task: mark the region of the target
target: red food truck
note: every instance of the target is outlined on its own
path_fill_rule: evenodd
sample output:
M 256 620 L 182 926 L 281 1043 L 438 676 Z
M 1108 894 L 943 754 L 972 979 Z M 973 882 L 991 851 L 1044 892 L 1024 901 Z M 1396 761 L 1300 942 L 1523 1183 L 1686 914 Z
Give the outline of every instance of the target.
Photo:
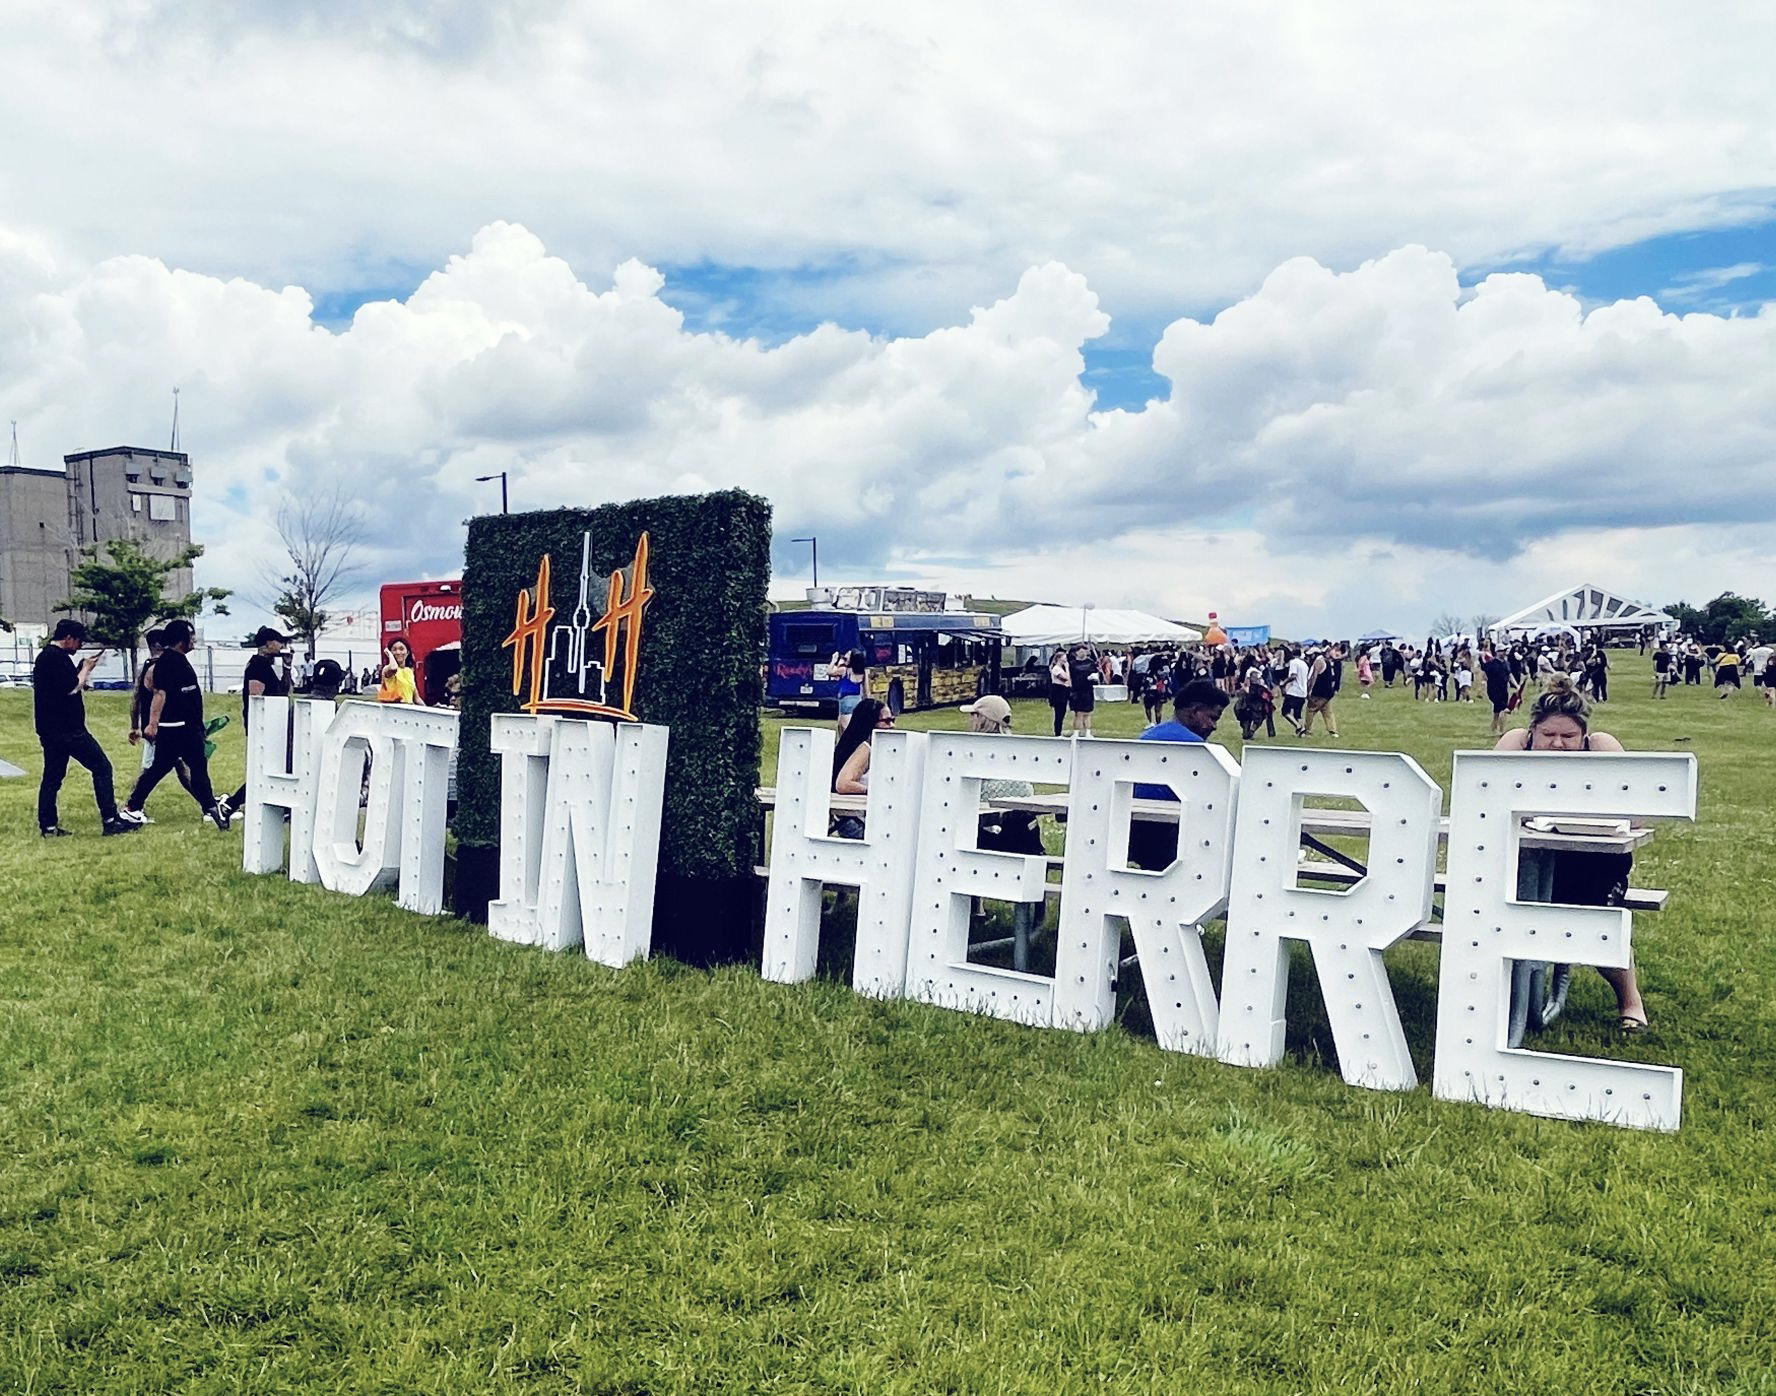
M 413 654 L 417 690 L 423 703 L 442 706 L 447 702 L 446 684 L 461 668 L 462 606 L 460 579 L 448 580 L 386 583 L 380 588 L 381 646 L 384 650 L 398 637 L 406 640 Z M 383 659 L 380 652 L 377 659 L 379 670 Z

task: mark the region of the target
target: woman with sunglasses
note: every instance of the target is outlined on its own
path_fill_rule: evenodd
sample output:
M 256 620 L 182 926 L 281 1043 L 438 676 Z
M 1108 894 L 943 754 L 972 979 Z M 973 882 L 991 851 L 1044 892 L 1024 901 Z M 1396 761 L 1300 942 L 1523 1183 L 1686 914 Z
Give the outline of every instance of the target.
M 871 751 L 871 740 L 877 731 L 891 729 L 895 721 L 895 713 L 879 700 L 865 698 L 853 709 L 846 726 L 835 744 L 832 765 L 831 789 L 836 794 L 857 795 L 867 793 Z M 860 839 L 864 836 L 865 821 L 857 814 L 834 815 L 831 832 L 838 837 Z
M 891 728 L 895 722 L 895 714 L 878 699 L 864 699 L 854 709 L 844 732 L 834 746 L 832 788 L 838 794 L 867 794 L 871 751 L 871 740 L 877 731 Z

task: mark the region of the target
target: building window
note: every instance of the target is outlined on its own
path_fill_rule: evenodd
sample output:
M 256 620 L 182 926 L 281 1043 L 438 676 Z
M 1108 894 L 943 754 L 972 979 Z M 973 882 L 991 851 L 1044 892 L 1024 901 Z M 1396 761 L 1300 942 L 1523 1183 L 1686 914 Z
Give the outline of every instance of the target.
M 175 500 L 171 495 L 148 495 L 149 515 L 151 521 L 174 521 L 176 517 Z
M 129 483 L 139 483 L 141 479 L 141 475 L 139 471 L 133 472 L 126 472 L 126 481 Z
M 143 494 L 133 492 L 129 495 L 132 512 L 140 514 L 143 509 Z

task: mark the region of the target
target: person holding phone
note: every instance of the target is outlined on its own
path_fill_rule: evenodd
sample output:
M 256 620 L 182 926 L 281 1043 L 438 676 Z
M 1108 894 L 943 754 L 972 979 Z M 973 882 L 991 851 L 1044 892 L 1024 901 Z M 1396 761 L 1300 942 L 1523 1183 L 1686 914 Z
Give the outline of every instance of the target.
M 45 758 L 38 799 L 38 821 L 42 838 L 64 837 L 69 832 L 59 826 L 58 796 L 70 759 L 89 770 L 105 836 L 136 832 L 141 821 L 123 817 L 116 803 L 112 767 L 103 750 L 87 729 L 83 696 L 105 649 L 97 649 L 82 662 L 73 658 L 88 638 L 85 626 L 75 619 L 58 620 L 51 640 L 39 654 L 33 668 L 34 723 Z

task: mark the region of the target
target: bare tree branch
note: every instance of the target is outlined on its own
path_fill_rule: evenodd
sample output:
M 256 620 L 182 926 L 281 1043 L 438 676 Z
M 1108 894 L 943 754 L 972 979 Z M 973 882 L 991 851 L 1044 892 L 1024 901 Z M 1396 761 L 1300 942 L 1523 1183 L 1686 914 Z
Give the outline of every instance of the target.
M 331 618 L 326 608 L 362 569 L 355 555 L 364 538 L 364 519 L 357 501 L 337 485 L 331 492 L 311 496 L 287 498 L 275 516 L 275 526 L 286 553 L 288 569 L 274 578 L 279 594 L 272 608 L 288 625 L 294 637 L 304 642 L 308 659 L 314 659 L 316 638 Z

